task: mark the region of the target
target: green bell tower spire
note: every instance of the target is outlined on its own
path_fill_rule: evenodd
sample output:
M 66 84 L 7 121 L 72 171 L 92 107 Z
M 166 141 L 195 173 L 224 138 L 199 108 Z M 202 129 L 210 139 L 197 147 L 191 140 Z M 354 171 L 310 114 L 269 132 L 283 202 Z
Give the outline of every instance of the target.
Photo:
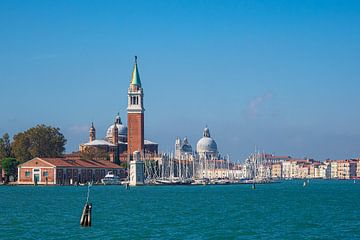
M 141 87 L 141 83 L 139 74 L 137 64 L 137 56 L 135 56 L 135 60 L 134 67 L 132 75 L 131 82 L 132 85 L 136 85 L 140 87 Z

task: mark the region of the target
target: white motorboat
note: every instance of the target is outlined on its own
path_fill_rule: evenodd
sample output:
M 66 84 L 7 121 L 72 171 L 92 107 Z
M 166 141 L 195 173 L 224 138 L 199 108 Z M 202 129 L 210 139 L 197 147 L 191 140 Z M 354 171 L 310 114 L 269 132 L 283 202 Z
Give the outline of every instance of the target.
M 101 182 L 105 185 L 117 185 L 121 184 L 120 177 L 115 175 L 111 172 L 108 172 L 104 178 L 100 180 L 102 181 Z

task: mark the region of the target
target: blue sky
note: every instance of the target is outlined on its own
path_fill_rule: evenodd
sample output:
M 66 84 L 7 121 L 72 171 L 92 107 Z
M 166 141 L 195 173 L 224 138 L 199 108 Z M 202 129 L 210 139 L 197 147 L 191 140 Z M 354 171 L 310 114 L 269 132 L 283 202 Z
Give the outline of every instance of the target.
M 98 138 L 102 138 L 118 111 L 126 123 L 127 90 L 133 65 L 133 55 L 138 55 L 139 70 L 145 93 L 145 134 L 147 138 L 160 144 L 160 150 L 172 151 L 176 136 L 188 137 L 193 147 L 202 135 L 203 128 L 208 125 L 221 153 L 229 153 L 233 160 L 242 160 L 257 148 L 272 153 L 297 157 L 311 157 L 321 160 L 328 158 L 336 159 L 360 156 L 359 92 L 360 86 L 360 1 L 251 1 L 99 1 L 31 1 L 1 0 L 0 5 L 0 90 L 2 99 L 0 103 L 0 134 L 7 132 L 12 135 L 40 123 L 59 127 L 68 140 L 67 151 L 77 150 L 79 143 L 87 141 L 89 125 L 94 121 Z

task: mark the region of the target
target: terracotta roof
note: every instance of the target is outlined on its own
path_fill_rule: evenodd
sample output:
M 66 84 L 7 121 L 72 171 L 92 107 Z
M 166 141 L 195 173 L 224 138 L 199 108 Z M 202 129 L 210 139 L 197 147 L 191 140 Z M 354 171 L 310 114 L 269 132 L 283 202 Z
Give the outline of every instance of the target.
M 343 163 L 356 163 L 356 161 L 347 159 L 343 160 L 337 160 L 338 162 Z
M 120 166 L 116 164 L 109 161 L 101 160 L 89 160 L 79 159 L 73 158 L 75 159 L 63 158 L 41 158 L 41 160 L 45 161 L 57 167 L 75 167 L 94 168 L 120 168 Z
M 273 159 L 291 159 L 291 157 L 289 156 L 276 156 L 270 155 L 272 156 L 265 156 L 266 158 Z
M 73 167 L 73 165 L 65 160 L 65 158 L 40 158 L 40 159 L 53 165 L 57 167 Z

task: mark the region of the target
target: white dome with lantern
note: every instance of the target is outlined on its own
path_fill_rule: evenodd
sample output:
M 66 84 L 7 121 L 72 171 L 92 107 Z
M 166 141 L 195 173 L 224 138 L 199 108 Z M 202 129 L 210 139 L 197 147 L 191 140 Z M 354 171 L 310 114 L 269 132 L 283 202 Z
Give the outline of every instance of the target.
M 128 128 L 124 125 L 123 125 L 120 117 L 118 113 L 116 120 L 114 124 L 111 125 L 108 129 L 106 135 L 106 139 L 109 141 L 113 140 L 112 139 L 112 134 L 115 123 L 118 128 L 118 137 L 120 142 L 127 142 L 127 136 Z
M 218 152 L 217 149 L 217 145 L 214 139 L 212 138 L 211 138 L 209 129 L 207 127 L 204 129 L 203 136 L 197 143 L 196 148 L 197 153 L 201 155 L 205 154 L 206 155 L 216 156 Z

